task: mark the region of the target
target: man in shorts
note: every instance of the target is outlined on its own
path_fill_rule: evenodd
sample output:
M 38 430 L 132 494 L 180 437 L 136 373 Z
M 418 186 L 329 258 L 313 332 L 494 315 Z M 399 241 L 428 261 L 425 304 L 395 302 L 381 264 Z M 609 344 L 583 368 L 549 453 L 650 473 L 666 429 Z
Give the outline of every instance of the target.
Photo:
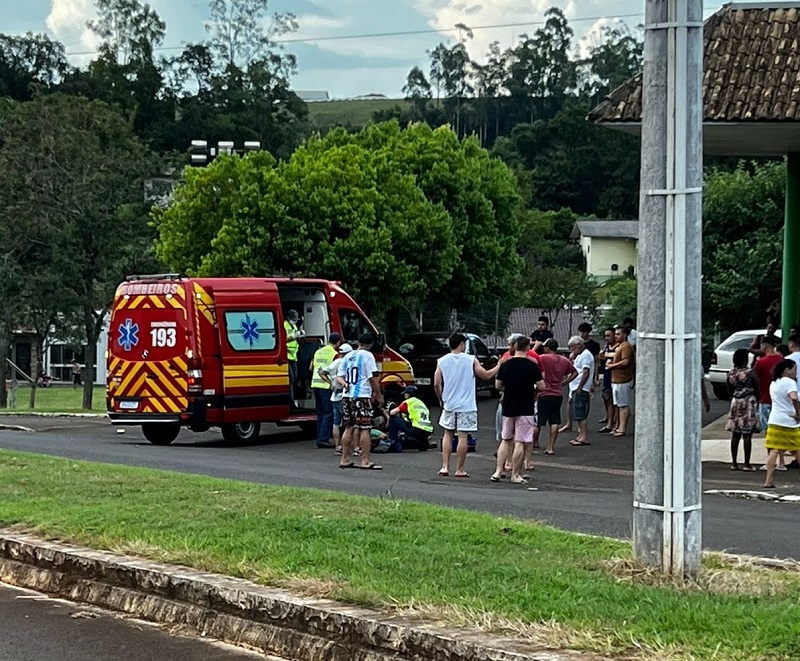
M 588 417 L 591 401 L 595 368 L 595 360 L 590 350 L 585 346 L 582 336 L 574 336 L 567 342 L 571 352 L 575 354 L 573 363 L 577 376 L 570 382 L 572 413 L 572 419 L 578 423 L 578 436 L 569 443 L 574 446 L 590 445 L 588 438 Z
M 344 356 L 337 373 L 337 382 L 346 389 L 343 399 L 343 420 L 345 431 L 342 437 L 342 454 L 340 464 L 340 468 L 352 468 L 357 466 L 352 459 L 354 442 L 357 441 L 361 449 L 361 460 L 358 468 L 368 470 L 381 470 L 382 467 L 370 462 L 371 439 L 370 434 L 373 427 L 373 404 L 383 406 L 383 400 L 378 379 L 379 372 L 374 356 L 370 350 L 375 340 L 371 334 L 365 333 L 359 337 L 359 349 Z
M 611 370 L 612 394 L 614 405 L 618 412 L 617 417 L 617 427 L 610 434 L 615 437 L 624 437 L 627 433 L 627 428 L 633 396 L 633 382 L 635 371 L 635 355 L 633 347 L 628 341 L 628 328 L 623 325 L 616 328 L 615 335 L 617 343 L 613 360 L 606 364 L 606 369 Z
M 461 333 L 454 333 L 448 340 L 451 352 L 438 360 L 434 381 L 434 388 L 442 408 L 439 424 L 445 430 L 442 445 L 442 467 L 438 474 L 442 477 L 449 476 L 449 462 L 452 451 L 452 443 L 454 435 L 458 435 L 456 477 L 461 478 L 470 477 L 464 468 L 468 450 L 468 434 L 478 430 L 478 423 L 475 375 L 484 380 L 494 380 L 499 370 L 499 365 L 489 370 L 482 367 L 477 358 L 465 352 L 467 337 Z
M 544 342 L 543 348 L 544 352 L 540 357 L 540 366 L 544 376 L 544 387 L 539 391 L 538 404 L 537 424 L 540 428 L 549 426 L 548 446 L 544 454 L 553 455 L 561 421 L 561 408 L 563 401 L 563 388 L 577 376 L 573 363 L 567 358 L 558 354 L 558 342 L 552 338 Z
M 502 414 L 503 418 L 502 433 L 502 441 L 498 451 L 496 470 L 490 479 L 496 483 L 502 478 L 507 459 L 511 457 L 512 474 L 511 483 L 524 484 L 528 481 L 522 474 L 525 445 L 532 446 L 534 438 L 535 397 L 537 389 L 543 385 L 542 373 L 537 363 L 528 357 L 530 339 L 524 336 L 517 339 L 515 345 L 515 354 L 501 365 L 495 382 L 496 389 L 503 393 Z

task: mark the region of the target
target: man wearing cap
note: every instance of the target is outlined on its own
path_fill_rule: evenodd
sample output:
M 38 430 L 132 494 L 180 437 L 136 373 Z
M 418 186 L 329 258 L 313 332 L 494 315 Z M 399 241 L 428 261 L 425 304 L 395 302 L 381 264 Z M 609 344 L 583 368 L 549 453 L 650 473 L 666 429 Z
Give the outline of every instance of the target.
M 399 435 L 404 433 L 406 442 L 415 444 L 419 450 L 427 450 L 433 430 L 428 407 L 416 395 L 418 389 L 414 386 L 409 386 L 403 390 L 404 400 L 399 406 L 389 411 L 390 418 L 388 432 L 389 441 L 392 443 L 393 449 L 400 450 L 402 446 Z
M 298 312 L 294 309 L 290 309 L 287 313 L 284 322 L 284 327 L 286 335 L 286 344 L 290 392 L 293 404 L 295 408 L 299 407 L 296 390 L 296 384 L 298 377 L 297 358 L 299 347 L 298 339 L 302 338 L 306 333 L 299 328 L 300 322 L 300 318 Z
M 342 454 L 341 442 L 343 418 L 343 407 L 342 403 L 343 399 L 344 389 L 340 384 L 337 378 L 339 367 L 344 357 L 353 350 L 350 344 L 345 343 L 338 346 L 338 357 L 323 369 L 323 379 L 330 384 L 330 399 L 332 407 L 332 430 L 333 440 L 336 447 L 337 454 Z
M 329 337 L 328 343 L 316 351 L 313 357 L 313 374 L 311 386 L 315 396 L 315 404 L 317 419 L 317 448 L 333 448 L 335 444 L 331 443 L 333 427 L 333 408 L 331 398 L 331 382 L 325 380 L 325 368 L 332 363 L 336 355 L 341 339 L 340 333 L 332 332 Z
M 348 353 L 342 361 L 337 371 L 337 379 L 340 385 L 346 388 L 343 400 L 343 419 L 345 430 L 342 439 L 342 453 L 340 468 L 352 468 L 357 466 L 352 459 L 354 441 L 358 440 L 361 450 L 361 461 L 357 468 L 368 470 L 382 470 L 381 466 L 371 463 L 370 458 L 371 442 L 370 433 L 373 427 L 373 404 L 383 406 L 383 399 L 378 378 L 379 372 L 376 362 L 371 350 L 375 340 L 369 332 L 360 336 L 358 350 Z

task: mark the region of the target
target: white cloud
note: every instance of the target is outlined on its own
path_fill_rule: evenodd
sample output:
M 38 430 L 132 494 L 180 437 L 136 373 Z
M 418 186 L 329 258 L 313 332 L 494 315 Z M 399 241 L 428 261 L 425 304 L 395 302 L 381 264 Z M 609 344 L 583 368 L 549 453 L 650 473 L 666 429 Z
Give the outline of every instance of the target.
M 524 32 L 530 34 L 540 27 L 546 10 L 553 6 L 559 7 L 570 21 L 571 26 L 575 33 L 574 44 L 581 51 L 586 49 L 601 26 L 609 23 L 615 14 L 626 14 L 642 10 L 639 3 L 632 0 L 431 0 L 411 0 L 415 8 L 428 19 L 429 25 L 441 31 L 445 39 L 456 40 L 458 36 L 454 29 L 455 24 L 462 23 L 469 27 L 493 25 L 524 24 L 517 27 L 496 28 L 475 30 L 473 39 L 467 43 L 471 56 L 478 61 L 482 61 L 491 42 L 498 41 L 503 49 L 513 46 Z M 607 16 L 590 24 L 581 18 Z M 586 35 L 589 42 L 583 40 Z
M 99 43 L 99 38 L 86 27 L 87 22 L 96 16 L 93 0 L 52 0 L 49 14 L 46 19 L 47 28 L 54 37 L 66 45 L 68 51 L 92 51 L 96 49 Z

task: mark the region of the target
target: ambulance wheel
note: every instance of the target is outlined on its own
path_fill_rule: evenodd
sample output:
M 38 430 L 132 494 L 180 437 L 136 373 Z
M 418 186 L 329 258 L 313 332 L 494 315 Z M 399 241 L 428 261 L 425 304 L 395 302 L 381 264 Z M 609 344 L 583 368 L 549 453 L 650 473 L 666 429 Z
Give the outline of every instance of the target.
M 258 438 L 260 434 L 260 423 L 254 422 L 243 422 L 239 423 L 222 425 L 221 429 L 224 440 L 229 443 L 242 443 L 252 441 Z
M 155 445 L 165 446 L 171 444 L 178 437 L 180 430 L 180 425 L 172 423 L 148 423 L 142 425 L 142 430 L 143 434 L 148 441 Z

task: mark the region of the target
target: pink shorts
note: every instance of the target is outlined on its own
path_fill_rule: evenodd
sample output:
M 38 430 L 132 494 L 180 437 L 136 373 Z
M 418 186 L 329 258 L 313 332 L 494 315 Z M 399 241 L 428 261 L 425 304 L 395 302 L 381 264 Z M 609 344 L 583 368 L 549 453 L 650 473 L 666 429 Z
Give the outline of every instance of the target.
M 534 438 L 535 416 L 504 417 L 502 420 L 502 439 L 507 441 L 514 440 L 524 443 L 532 443 Z

